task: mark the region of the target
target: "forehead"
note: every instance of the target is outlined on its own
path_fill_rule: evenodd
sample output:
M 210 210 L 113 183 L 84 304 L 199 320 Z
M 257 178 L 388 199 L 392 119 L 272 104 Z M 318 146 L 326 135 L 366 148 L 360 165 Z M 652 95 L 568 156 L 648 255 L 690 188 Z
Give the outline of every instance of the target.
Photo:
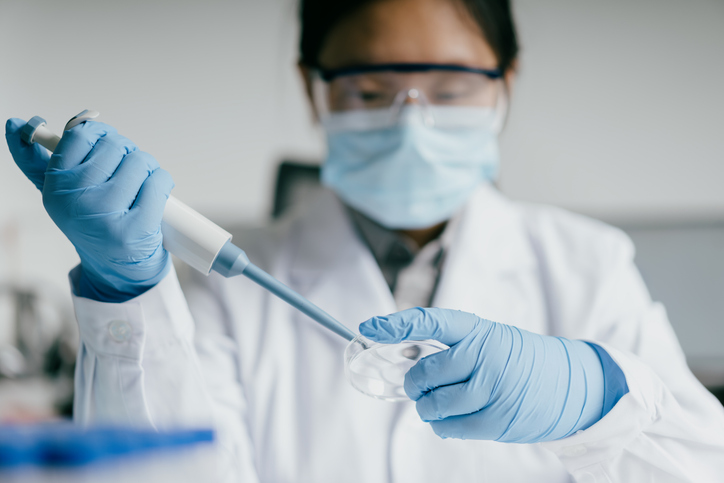
M 334 68 L 358 64 L 399 63 L 446 63 L 493 69 L 497 67 L 497 59 L 479 27 L 459 0 L 380 0 L 372 2 L 344 18 L 334 26 L 326 38 L 319 57 L 320 64 L 326 68 Z

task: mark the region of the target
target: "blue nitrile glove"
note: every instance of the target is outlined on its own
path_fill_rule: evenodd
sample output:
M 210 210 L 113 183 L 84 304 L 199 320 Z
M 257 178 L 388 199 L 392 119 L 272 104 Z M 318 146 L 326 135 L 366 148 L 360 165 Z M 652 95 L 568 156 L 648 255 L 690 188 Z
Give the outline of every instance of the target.
M 444 438 L 475 439 L 517 443 L 530 443 L 560 439 L 591 426 L 602 418 L 628 390 L 623 374 L 607 353 L 598 346 L 581 341 L 535 334 L 515 327 L 490 321 L 465 312 L 436 308 L 430 309 L 414 308 L 383 317 L 373 317 L 360 325 L 360 334 L 380 343 L 397 343 L 404 340 L 436 339 L 451 348 L 423 358 L 406 374 L 404 387 L 408 396 L 415 401 L 417 410 L 423 421 L 430 422 L 435 433 Z
M 65 132 L 53 155 L 38 144 L 29 145 L 20 139 L 20 131 L 26 123 L 19 119 L 9 119 L 6 124 L 6 139 L 15 162 L 42 193 L 44 206 L 52 219 L 74 245 L 81 259 L 81 273 L 78 289 L 79 295 L 107 302 L 121 302 L 137 296 L 157 284 L 170 269 L 170 256 L 163 247 L 160 226 L 166 201 L 174 185 L 170 175 L 162 169 L 152 156 L 139 150 L 130 140 L 118 134 L 114 128 L 102 123 L 87 121 Z

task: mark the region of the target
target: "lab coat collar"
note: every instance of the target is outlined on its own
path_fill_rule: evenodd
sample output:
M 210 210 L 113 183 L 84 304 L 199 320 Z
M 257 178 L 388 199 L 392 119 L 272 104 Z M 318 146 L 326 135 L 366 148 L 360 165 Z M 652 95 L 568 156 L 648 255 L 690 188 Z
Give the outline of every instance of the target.
M 451 251 L 459 252 L 458 259 L 468 265 L 475 264 L 484 274 L 503 274 L 507 272 L 529 267 L 536 262 L 532 252 L 520 208 L 504 196 L 490 184 L 484 183 L 479 186 L 470 199 L 460 217 L 456 232 L 453 236 Z
M 332 191 L 324 188 L 307 207 L 307 212 L 300 217 L 298 228 L 298 247 L 291 263 L 291 281 L 300 293 L 319 305 L 350 329 L 357 332 L 359 323 L 374 315 L 387 314 L 396 311 L 394 299 L 374 257 L 357 232 L 344 206 Z M 350 314 L 354 314 L 354 320 L 349 320 Z
M 452 237 L 452 243 L 445 259 L 441 276 L 433 302 L 433 306 L 456 309 L 474 313 L 480 316 L 503 322 L 513 323 L 524 328 L 535 329 L 523 314 L 526 309 L 526 299 L 520 289 L 531 276 L 535 277 L 537 264 L 522 217 L 522 211 L 489 184 L 482 184 L 475 192 L 466 206 Z

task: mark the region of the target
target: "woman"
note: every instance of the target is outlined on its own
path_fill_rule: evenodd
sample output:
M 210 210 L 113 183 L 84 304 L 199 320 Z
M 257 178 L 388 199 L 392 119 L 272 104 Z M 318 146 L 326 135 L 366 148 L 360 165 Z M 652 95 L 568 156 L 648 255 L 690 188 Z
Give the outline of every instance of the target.
M 496 137 L 503 125 L 515 71 L 517 44 L 508 2 L 501 0 L 307 0 L 302 3 L 301 70 L 311 102 L 328 135 L 329 152 L 321 173 L 328 192 L 272 228 L 235 237 L 253 261 L 348 325 L 371 338 L 383 342 L 435 338 L 452 347 L 421 362 L 406 375 L 405 391 L 417 403 L 389 404 L 363 396 L 345 382 L 341 360 L 345 342 L 246 280 L 199 277 L 182 292 L 159 235 L 161 212 L 173 182 L 154 160 L 105 124 L 88 122 L 66 132 L 53 157 L 19 141 L 20 120 L 8 121 L 7 139 L 16 161 L 41 190 L 49 213 L 78 249 L 82 263 L 70 274 L 83 346 L 78 361 L 75 416 L 82 423 L 112 422 L 162 427 L 213 424 L 225 457 L 218 476 L 234 481 L 611 481 L 713 481 L 724 472 L 724 410 L 690 374 L 662 307 L 652 302 L 633 263 L 633 247 L 624 235 L 611 227 L 554 208 L 510 202 L 492 188 L 499 161 Z

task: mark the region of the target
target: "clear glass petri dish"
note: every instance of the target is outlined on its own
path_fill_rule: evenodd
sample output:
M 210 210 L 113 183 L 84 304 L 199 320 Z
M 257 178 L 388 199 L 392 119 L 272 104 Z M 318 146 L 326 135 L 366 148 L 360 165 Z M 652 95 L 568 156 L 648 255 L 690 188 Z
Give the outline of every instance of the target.
M 445 345 L 435 340 L 415 341 L 406 341 L 396 344 L 388 344 L 376 343 L 360 335 L 349 343 L 344 353 L 346 377 L 353 387 L 366 395 L 382 400 L 394 402 L 409 400 L 404 390 L 404 378 L 409 369 L 421 359 L 430 355 L 449 348 Z

